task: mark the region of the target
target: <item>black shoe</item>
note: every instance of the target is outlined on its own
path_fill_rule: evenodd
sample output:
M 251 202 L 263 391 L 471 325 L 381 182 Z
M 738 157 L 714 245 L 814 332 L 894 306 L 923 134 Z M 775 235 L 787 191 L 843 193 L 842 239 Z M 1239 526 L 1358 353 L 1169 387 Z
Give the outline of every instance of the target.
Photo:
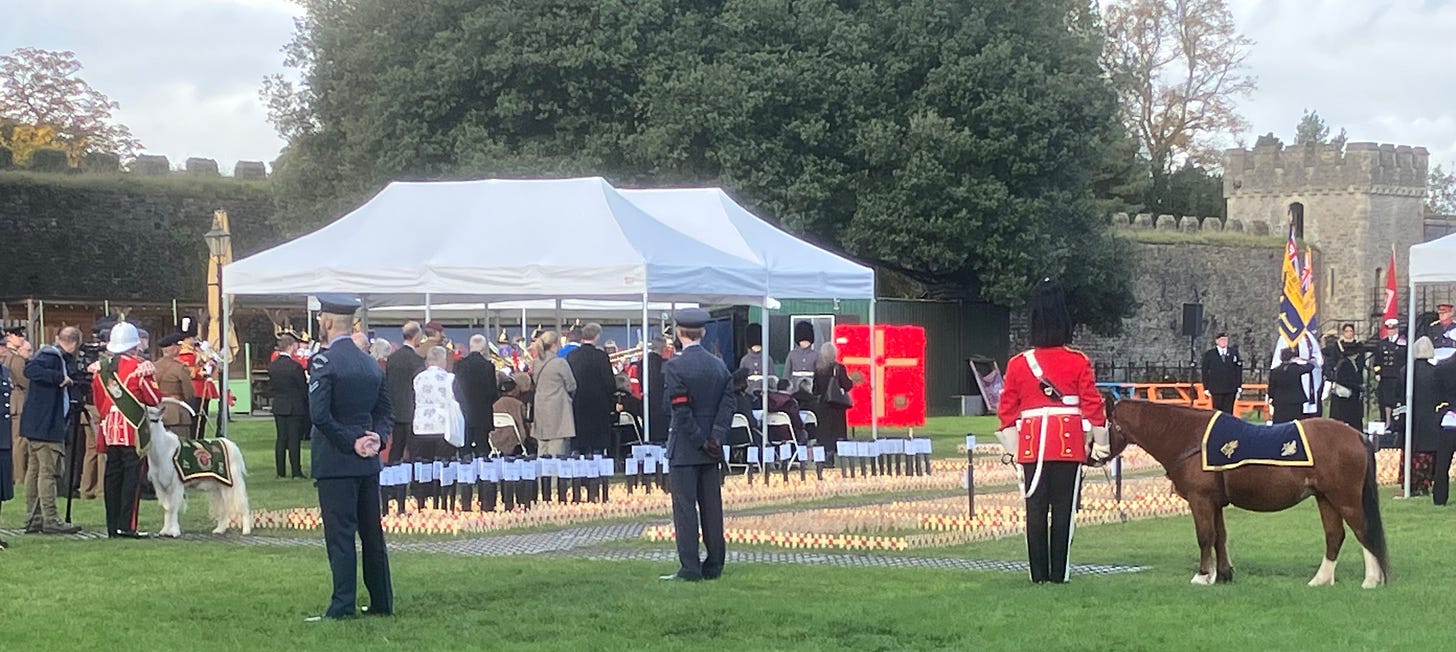
M 670 582 L 675 582 L 679 581 L 684 582 L 693 582 L 700 581 L 700 578 L 690 578 L 682 576 L 676 573 L 659 576 L 659 581 Z
M 3 550 L 8 549 L 8 542 L 3 539 L 0 539 L 0 550 Z
M 150 534 L 145 532 L 141 532 L 133 530 L 118 530 L 113 534 L 118 538 L 141 539 L 146 539 L 150 538 Z

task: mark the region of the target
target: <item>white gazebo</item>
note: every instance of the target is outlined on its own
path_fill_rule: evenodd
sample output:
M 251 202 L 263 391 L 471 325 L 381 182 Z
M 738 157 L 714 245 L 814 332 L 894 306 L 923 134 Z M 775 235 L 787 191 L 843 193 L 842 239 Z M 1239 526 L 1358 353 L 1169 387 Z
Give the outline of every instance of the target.
M 1417 307 L 1416 302 L 1417 285 L 1446 284 L 1456 283 L 1456 233 L 1431 241 L 1414 245 L 1409 249 L 1408 264 L 1409 289 L 1407 330 L 1408 334 L 1408 345 L 1413 345 L 1419 332 L 1416 328 Z M 1412 439 L 1412 408 L 1414 367 L 1413 346 L 1407 346 L 1407 352 L 1405 405 L 1407 410 L 1404 446 L 1404 495 L 1409 496 L 1411 489 Z

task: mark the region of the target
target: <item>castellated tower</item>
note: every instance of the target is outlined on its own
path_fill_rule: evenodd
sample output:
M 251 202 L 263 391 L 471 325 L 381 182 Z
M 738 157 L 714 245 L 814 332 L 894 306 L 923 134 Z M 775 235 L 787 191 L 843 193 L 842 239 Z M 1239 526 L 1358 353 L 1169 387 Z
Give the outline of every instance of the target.
M 1315 268 L 1321 332 L 1328 332 L 1340 322 L 1357 322 L 1369 333 L 1374 288 L 1382 287 L 1392 245 L 1397 259 L 1398 287 L 1406 288 L 1408 247 L 1423 240 L 1423 201 L 1427 179 L 1428 153 L 1426 148 L 1364 142 L 1346 144 L 1343 154 L 1338 146 L 1330 144 L 1284 146 L 1275 138 L 1251 148 L 1226 150 L 1224 158 L 1224 189 L 1228 218 L 1242 220 L 1252 233 L 1261 230 L 1255 224 L 1266 224 L 1271 235 L 1285 236 L 1291 224 L 1306 244 L 1315 247 Z M 1279 274 L 1279 270 L 1247 270 L 1254 274 Z M 1402 297 L 1402 312 L 1407 305 Z

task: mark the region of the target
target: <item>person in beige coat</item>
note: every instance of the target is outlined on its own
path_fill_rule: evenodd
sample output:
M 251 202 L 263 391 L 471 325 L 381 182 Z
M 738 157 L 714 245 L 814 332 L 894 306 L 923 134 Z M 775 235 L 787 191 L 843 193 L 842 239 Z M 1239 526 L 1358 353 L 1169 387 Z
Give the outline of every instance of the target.
M 539 455 L 565 456 L 570 449 L 571 441 L 575 436 L 575 427 L 573 413 L 573 397 L 576 390 L 576 382 L 568 362 L 557 355 L 560 345 L 560 335 L 554 331 L 546 331 L 538 340 L 541 353 L 540 361 L 533 370 L 533 379 L 535 387 L 533 437 L 540 443 Z

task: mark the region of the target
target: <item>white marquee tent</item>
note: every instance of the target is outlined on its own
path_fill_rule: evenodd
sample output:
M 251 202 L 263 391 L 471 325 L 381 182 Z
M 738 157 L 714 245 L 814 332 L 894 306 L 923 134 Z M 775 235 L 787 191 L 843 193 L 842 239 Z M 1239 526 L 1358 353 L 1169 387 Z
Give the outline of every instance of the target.
M 1418 284 L 1456 284 L 1456 249 L 1456 233 L 1431 241 L 1414 245 L 1409 249 L 1408 264 L 1409 290 L 1407 329 L 1411 345 L 1420 332 L 1416 328 L 1417 309 L 1416 302 Z M 1408 410 L 1405 421 L 1404 494 L 1410 496 L 1411 486 L 1412 436 L 1411 431 L 1412 421 Z M 1412 406 L 1414 366 L 1413 347 L 1407 346 L 1407 355 L 1405 404 L 1409 410 Z

